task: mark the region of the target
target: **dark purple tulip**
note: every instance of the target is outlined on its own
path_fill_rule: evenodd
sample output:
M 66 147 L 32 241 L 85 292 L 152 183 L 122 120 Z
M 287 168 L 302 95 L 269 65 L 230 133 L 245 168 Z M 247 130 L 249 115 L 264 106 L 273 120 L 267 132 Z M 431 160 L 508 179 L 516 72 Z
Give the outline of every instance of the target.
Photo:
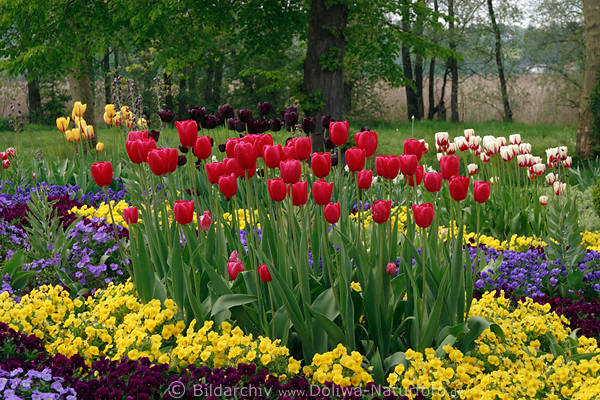
M 179 146 L 179 150 L 183 153 L 188 153 L 189 149 L 189 148 L 183 146 Z
M 219 125 L 221 125 L 226 118 L 223 118 L 222 114 L 218 111 L 213 114 L 217 120 Z
M 149 133 L 149 137 L 153 139 L 156 143 L 158 141 L 160 134 L 160 132 L 156 130 L 151 130 Z
M 327 150 L 331 150 L 335 148 L 335 145 L 331 139 L 332 138 L 327 137 L 325 140 L 325 147 Z
M 221 105 L 218 108 L 219 114 L 220 112 L 222 119 L 226 119 L 234 117 L 234 110 L 232 106 L 230 104 L 226 103 L 227 104 Z
M 191 118 L 200 124 L 204 118 L 206 114 L 206 108 L 204 107 L 195 107 L 193 108 L 192 108 L 188 111 Z
M 298 121 L 298 112 L 296 111 L 286 111 L 284 115 L 283 119 L 287 127 L 291 127 L 295 125 Z
M 161 120 L 161 121 L 166 122 L 172 122 L 174 118 L 175 115 L 173 111 L 167 109 L 163 109 L 165 110 L 162 110 L 158 113 Z
M 235 130 L 236 122 L 235 118 L 228 118 L 227 121 L 227 126 L 229 130 Z
M 259 102 L 257 107 L 258 109 L 258 113 L 263 116 L 269 114 L 272 108 L 272 104 L 269 102 Z
M 246 128 L 245 124 L 242 120 L 238 119 L 235 122 L 235 127 L 236 131 L 241 132 L 245 132 Z
M 302 123 L 301 122 L 302 129 L 306 134 L 310 134 L 311 133 L 315 130 L 316 126 L 316 122 L 315 118 L 311 117 L 307 117 L 303 118 Z
M 339 160 L 338 154 L 336 153 L 332 155 L 331 160 L 331 164 L 332 166 L 336 166 L 338 164 Z
M 182 166 L 186 164 L 187 160 L 187 158 L 183 155 L 179 155 L 178 158 L 177 164 L 178 166 Z
M 266 132 L 269 128 L 270 124 L 269 120 L 262 119 L 258 119 L 253 121 L 250 129 L 250 133 L 254 133 L 259 134 Z
M 217 119 L 214 115 L 211 114 L 206 116 L 203 120 L 201 124 L 203 128 L 208 129 L 213 129 L 219 125 L 219 121 Z
M 245 123 L 250 123 L 253 119 L 252 111 L 248 109 L 240 109 L 242 110 L 238 110 L 238 115 L 239 119 L 243 121 Z
M 224 144 L 219 144 L 218 147 L 219 151 L 223 153 L 224 152 L 226 151 L 226 145 Z
M 328 129 L 331 121 L 332 121 L 332 119 L 330 115 L 323 115 L 321 119 L 321 121 L 323 128 Z
M 275 132 L 280 131 L 283 124 L 282 125 L 282 120 L 278 118 L 274 118 L 269 121 L 270 123 L 270 129 Z
M 298 113 L 298 108 L 294 106 L 288 106 L 285 111 L 288 112 L 293 112 Z

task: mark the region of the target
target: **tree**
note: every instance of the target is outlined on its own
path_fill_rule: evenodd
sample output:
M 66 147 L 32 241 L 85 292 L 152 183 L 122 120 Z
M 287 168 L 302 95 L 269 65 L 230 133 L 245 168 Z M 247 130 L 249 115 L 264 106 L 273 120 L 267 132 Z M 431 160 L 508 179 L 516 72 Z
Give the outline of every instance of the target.
M 585 69 L 583 87 L 580 104 L 576 141 L 577 151 L 581 156 L 586 156 L 590 154 L 591 150 L 600 144 L 600 136 L 597 131 L 594 135 L 594 116 L 590 107 L 590 99 L 595 87 L 599 85 L 600 61 L 600 0 L 584 0 L 585 36 L 585 46 L 586 50 Z
M 448 57 L 447 64 L 452 78 L 451 83 L 451 122 L 459 122 L 458 99 L 458 87 L 459 83 L 458 76 L 458 62 L 455 55 L 453 54 Z M 449 47 L 452 52 L 455 52 L 457 47 L 455 27 L 455 15 L 454 0 L 448 0 L 449 31 Z
M 504 111 L 504 121 L 512 121 L 512 112 L 509 101 L 506 79 L 505 80 L 504 67 L 502 57 L 502 48 L 500 30 L 496 21 L 493 4 L 493 0 L 487 0 L 488 10 L 495 41 L 495 50 L 494 50 L 500 84 L 500 88 L 501 92 Z

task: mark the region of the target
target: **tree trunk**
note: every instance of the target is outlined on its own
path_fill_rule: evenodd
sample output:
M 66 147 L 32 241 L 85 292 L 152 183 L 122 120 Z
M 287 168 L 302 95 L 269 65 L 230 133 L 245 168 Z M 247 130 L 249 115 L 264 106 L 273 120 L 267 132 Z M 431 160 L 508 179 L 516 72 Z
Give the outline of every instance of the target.
M 93 85 L 93 80 L 91 76 L 91 71 L 90 60 L 84 57 L 81 61 L 81 68 L 74 71 L 72 73 L 69 77 L 69 82 L 74 101 L 79 101 L 82 103 L 87 105 L 85 113 L 83 117 L 88 125 L 93 125 L 96 132 L 97 130 L 95 115 L 95 107 Z M 95 134 L 90 143 L 90 148 L 94 147 L 97 143 L 97 137 Z
M 221 87 L 222 83 L 223 67 L 222 57 L 219 57 L 219 61 L 214 59 L 209 62 L 209 66 L 207 70 L 203 97 L 206 106 L 216 110 L 220 102 Z
M 178 105 L 177 119 L 181 120 L 185 120 L 189 119 L 188 112 L 188 108 L 186 92 L 186 79 L 182 76 L 179 81 Z
M 432 56 L 429 67 L 428 97 L 429 99 L 428 113 L 427 118 L 430 120 L 432 120 L 436 111 L 435 102 L 435 67 L 436 63 L 435 56 Z M 434 0 L 434 12 L 438 13 L 438 0 Z M 437 44 L 437 35 L 434 31 L 432 41 Z
M 28 103 L 29 123 L 40 123 L 42 115 L 41 95 L 40 90 L 39 79 L 35 78 L 27 81 L 27 85 L 28 95 Z
M 495 38 L 495 55 L 497 66 L 504 111 L 504 121 L 512 121 L 513 118 L 508 95 L 503 63 L 502 56 L 500 31 L 496 21 L 493 5 L 493 0 L 487 0 L 489 14 Z
M 424 106 L 423 83 L 423 64 L 424 60 L 421 56 L 417 56 L 415 62 L 414 78 L 416 89 L 416 96 L 417 114 L 414 118 L 421 120 L 424 116 Z
M 440 120 L 444 121 L 448 118 L 446 116 L 445 93 L 447 82 L 447 80 L 450 68 L 449 69 L 449 64 L 447 64 L 445 69 L 442 86 L 441 91 L 440 100 L 437 106 L 436 107 L 436 111 L 438 115 L 438 120 Z
M 343 113 L 346 114 L 350 113 L 352 109 L 352 89 L 353 91 L 354 82 L 350 81 L 351 82 L 344 82 L 344 106 Z
M 112 76 L 110 72 L 110 64 L 109 59 L 110 53 L 108 48 L 102 60 L 102 67 L 104 78 L 104 85 L 105 103 L 108 104 L 112 103 L 112 95 L 111 90 Z
M 584 0 L 585 38 L 586 55 L 584 79 L 579 111 L 579 119 L 577 131 L 576 142 L 577 152 L 583 157 L 589 155 L 592 148 L 597 146 L 600 142 L 598 132 L 594 133 L 594 116 L 590 107 L 590 99 L 593 91 L 599 80 L 600 66 L 600 0 Z
M 405 85 L 405 89 L 407 106 L 407 117 L 409 120 L 413 117 L 418 119 L 419 117 L 418 98 L 414 79 L 412 61 L 409 47 L 404 44 L 402 46 L 401 53 L 403 73 L 405 78 L 410 84 Z M 410 20 L 410 0 L 402 0 L 402 30 L 406 32 L 412 31 L 412 24 Z
M 451 122 L 459 122 L 458 99 L 458 65 L 455 57 L 451 56 L 449 59 L 450 72 L 452 76 L 451 97 Z M 454 52 L 457 46 L 456 42 L 454 22 L 455 15 L 454 10 L 454 0 L 448 0 L 448 13 L 450 18 L 449 25 L 449 38 L 450 36 L 449 46 L 450 50 Z
M 173 111 L 174 104 L 173 100 L 172 89 L 172 83 L 171 74 L 165 72 L 163 75 L 164 84 L 165 98 L 165 109 Z
M 345 42 L 344 30 L 347 24 L 348 12 L 348 5 L 340 2 L 332 4 L 327 0 L 311 0 L 311 6 L 307 50 L 304 66 L 303 91 L 310 103 L 322 103 L 324 107 L 306 105 L 305 110 L 317 119 L 317 128 L 312 135 L 312 141 L 313 151 L 322 151 L 324 143 L 324 135 L 320 123 L 321 115 L 328 114 L 335 120 L 340 120 L 343 114 L 344 102 L 344 92 L 343 69 Z

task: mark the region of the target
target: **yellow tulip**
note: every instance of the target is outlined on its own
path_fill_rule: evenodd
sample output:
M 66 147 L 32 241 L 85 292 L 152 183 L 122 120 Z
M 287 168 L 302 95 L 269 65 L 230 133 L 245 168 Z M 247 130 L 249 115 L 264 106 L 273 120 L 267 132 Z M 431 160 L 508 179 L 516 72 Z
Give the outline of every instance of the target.
M 116 112 L 114 104 L 107 104 L 105 107 L 105 112 L 108 116 L 108 117 L 112 119 L 115 116 Z
M 78 117 L 82 117 L 84 114 L 86 110 L 87 106 L 86 104 L 82 104 L 80 101 L 76 101 L 73 107 L 72 116 L 74 120 L 76 116 Z
M 102 142 L 98 142 L 96 146 L 96 150 L 99 154 L 100 153 L 102 152 L 104 148 L 104 144 Z
M 148 127 L 148 126 L 147 122 L 145 118 L 139 118 L 137 122 L 137 124 L 138 128 L 143 129 L 147 129 Z
M 66 117 L 60 117 L 56 119 L 56 123 L 58 130 L 62 133 L 63 133 L 67 130 L 69 125 L 70 119 L 69 117 L 65 118 Z
M 117 112 L 115 116 L 112 120 L 112 124 L 116 127 L 120 127 L 122 123 L 122 119 L 121 112 Z
M 108 126 L 112 125 L 113 117 L 109 116 L 107 112 L 105 112 L 103 116 L 104 121 Z
M 87 125 L 84 130 L 84 134 L 86 139 L 90 139 L 94 137 L 94 129 L 92 125 Z
M 80 141 L 81 137 L 80 133 L 79 128 L 75 128 L 65 132 L 65 138 L 66 138 L 68 142 L 76 142 Z
M 131 130 L 133 128 L 134 124 L 134 123 L 133 119 L 127 119 L 127 128 Z

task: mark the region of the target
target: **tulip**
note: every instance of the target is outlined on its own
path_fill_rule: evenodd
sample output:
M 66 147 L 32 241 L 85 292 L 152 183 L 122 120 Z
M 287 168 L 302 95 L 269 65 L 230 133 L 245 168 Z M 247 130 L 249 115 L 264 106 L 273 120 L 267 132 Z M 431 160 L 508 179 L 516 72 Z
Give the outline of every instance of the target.
M 361 190 L 367 190 L 371 187 L 373 176 L 373 171 L 371 170 L 362 170 L 357 173 L 357 181 L 358 189 Z
M 513 134 L 509 135 L 509 140 L 510 144 L 517 145 L 521 144 L 521 138 L 520 134 Z
M 457 175 L 455 175 L 450 178 L 449 183 L 449 190 L 452 198 L 457 201 L 461 201 L 465 199 L 467 195 L 469 187 L 470 181 L 468 177 Z
M 275 179 L 268 179 L 268 192 L 272 200 L 277 201 L 275 202 L 280 202 L 284 200 L 287 194 L 287 185 L 282 178 L 277 178 Z
M 283 147 L 279 144 L 277 145 L 265 145 L 263 152 L 263 159 L 268 167 L 272 169 L 278 167 L 281 161 L 281 156 L 283 152 Z
M 555 194 L 558 196 L 565 194 L 566 190 L 566 183 L 561 182 L 559 181 L 555 181 L 553 185 L 553 189 Z
M 96 184 L 100 187 L 104 187 L 108 186 L 112 183 L 113 177 L 113 168 L 111 162 L 97 162 L 93 164 L 92 163 L 91 168 L 92 176 Z
M 176 220 L 179 224 L 184 225 L 191 223 L 193 221 L 194 209 L 194 201 L 177 200 L 174 204 L 173 209 L 174 215 Z
M 205 107 L 194 107 L 188 110 L 190 117 L 190 118 L 199 123 L 205 118 L 207 112 Z
M 301 125 L 302 129 L 305 134 L 309 134 L 313 132 L 315 130 L 316 126 L 316 122 L 315 118 L 311 117 L 307 117 L 302 119 Z
M 436 145 L 442 148 L 444 148 L 448 147 L 449 143 L 449 136 L 448 132 L 437 132 L 436 134 L 435 132 L 435 137 Z
M 500 154 L 503 161 L 507 162 L 511 161 L 514 157 L 515 155 L 513 152 L 512 147 L 508 146 L 504 146 L 500 148 Z
M 415 179 L 416 181 L 416 186 L 420 185 L 423 179 L 424 173 L 424 169 L 423 165 L 418 165 L 414 175 L 409 175 L 408 178 L 408 182 L 409 186 L 414 187 L 415 185 Z
M 283 116 L 283 120 L 288 128 L 290 128 L 296 124 L 298 120 L 298 112 L 296 108 L 294 107 L 288 107 L 288 109 L 284 112 Z
M 539 202 L 542 206 L 546 206 L 548 203 L 548 196 L 543 195 L 539 197 Z
M 74 128 L 74 129 L 66 131 L 65 134 L 66 139 L 70 142 L 79 142 L 81 138 L 80 133 L 80 129 L 78 128 Z
M 566 168 L 571 168 L 572 166 L 572 158 L 571 156 L 567 156 L 562 162 L 563 167 Z
M 459 136 L 454 139 L 454 142 L 459 151 L 463 152 L 464 151 L 468 150 L 469 148 L 468 140 L 465 137 Z
M 394 156 L 376 156 L 375 161 L 376 173 L 384 178 L 389 179 L 393 179 L 397 176 L 400 169 L 400 161 L 398 157 Z
M 440 168 L 443 179 L 448 180 L 452 177 L 459 174 L 460 166 L 460 158 L 456 156 L 442 156 L 439 161 L 440 163 Z
M 403 150 L 405 155 L 415 155 L 417 159 L 417 162 L 420 161 L 421 157 L 425 150 L 424 144 L 422 141 L 410 138 L 405 140 L 403 146 Z M 404 175 L 410 175 L 409 173 Z
M 234 281 L 240 273 L 244 271 L 245 270 L 243 264 L 240 262 L 233 262 L 231 261 L 227 263 L 227 270 L 230 280 Z
M 233 250 L 229 257 L 229 262 L 240 262 L 242 261 L 240 256 L 237 250 Z
M 73 119 L 75 119 L 75 117 L 81 118 L 84 114 L 86 110 L 87 106 L 86 104 L 82 104 L 80 101 L 76 101 L 78 102 L 75 102 L 73 107 L 72 114 Z
M 211 154 L 212 149 L 211 138 L 208 136 L 199 136 L 196 140 L 196 142 L 193 147 L 193 151 L 195 156 L 199 159 L 203 160 L 208 158 Z
M 142 160 L 143 162 L 147 162 L 148 157 L 148 153 L 153 150 L 156 149 L 156 142 L 152 139 L 142 139 L 144 140 L 140 140 L 136 141 L 136 143 L 135 147 L 137 152 L 138 158 Z
M 315 203 L 323 206 L 329 203 L 331 198 L 332 193 L 334 184 L 321 179 L 319 179 L 313 183 L 312 189 L 312 193 Z
M 83 132 L 86 139 L 90 139 L 94 137 L 94 129 L 92 125 L 88 125 L 84 128 Z
M 557 180 L 557 175 L 556 175 L 552 172 L 550 172 L 550 173 L 546 175 L 546 182 L 549 186 L 553 186 L 553 185 Z
M 435 193 L 441 191 L 442 181 L 443 178 L 441 173 L 433 172 L 429 172 L 424 174 L 423 180 L 426 190 L 431 193 Z
M 242 169 L 246 170 L 251 168 L 256 165 L 257 157 L 256 150 L 254 144 L 247 142 L 239 142 L 235 147 L 235 158 Z
M 357 172 L 363 169 L 365 165 L 366 157 L 366 152 L 363 148 L 354 147 L 349 149 L 345 153 L 345 157 L 346 163 L 350 171 Z
M 458 148 L 454 142 L 451 142 L 446 149 L 446 153 L 447 155 L 451 155 L 455 154 L 458 150 Z
M 398 270 L 398 268 L 396 264 L 392 262 L 389 262 L 386 267 L 386 273 L 389 275 L 396 275 Z
M 463 133 L 464 133 L 464 137 L 468 139 L 473 136 L 475 135 L 474 129 L 468 128 L 470 129 L 465 129 Z
M 527 143 L 523 143 L 519 144 L 519 150 L 520 154 L 530 154 L 532 149 L 531 144 Z
M 237 192 L 237 176 L 233 174 L 223 175 L 218 178 L 218 186 L 221 193 L 228 199 L 232 198 Z
M 413 154 L 405 154 L 398 157 L 400 164 L 400 169 L 403 175 L 407 176 L 411 176 L 415 174 L 418 162 L 418 157 Z
M 253 121 L 253 115 L 251 110 L 247 109 L 240 109 L 242 110 L 238 110 L 238 118 L 245 123 L 249 123 Z
M 467 167 L 468 174 L 471 176 L 477 174 L 478 170 L 478 166 L 479 165 L 471 163 L 473 164 L 468 164 Z
M 267 283 L 273 280 L 267 266 L 265 265 L 267 264 L 263 264 L 258 267 L 258 271 L 260 279 L 264 282 Z
M 0 152 L 0 159 L 3 160 L 7 160 L 8 158 L 8 157 L 7 153 L 3 152 Z
M 319 178 L 323 178 L 329 175 L 331 167 L 331 154 L 328 152 L 322 153 L 318 153 L 316 152 L 312 154 L 311 161 L 311 167 L 315 176 Z
M 176 121 L 175 126 L 178 132 L 180 142 L 182 146 L 188 148 L 192 148 L 195 144 L 197 139 L 198 133 L 198 123 L 194 120 L 186 120 L 184 121 Z
M 531 168 L 532 172 L 539 176 L 545 174 L 546 170 L 546 165 L 542 163 L 536 163 L 538 164 L 534 164 Z
M 302 137 L 298 138 L 294 140 L 295 159 L 302 161 L 309 159 L 311 154 L 312 146 L 311 137 Z
M 341 212 L 340 204 L 339 202 L 337 203 L 331 203 L 327 204 L 324 208 L 324 214 L 325 218 L 328 223 L 333 224 L 337 223 L 339 221 Z
M 15 148 L 11 147 L 6 149 L 6 153 L 9 159 L 10 158 L 14 158 L 16 154 L 16 152 Z
M 378 145 L 378 136 L 376 132 L 372 131 L 364 131 L 358 133 L 354 135 L 356 146 L 364 150 L 365 150 L 366 156 L 368 158 L 372 157 L 375 153 Z
M 7 160 L 2 160 L 2 167 L 3 169 L 7 169 L 9 168 L 11 163 L 10 164 L 10 160 L 9 160 L 5 159 Z
M 336 146 L 341 146 L 347 142 L 348 136 L 349 125 L 347 121 L 341 122 L 340 120 L 336 122 L 330 122 L 329 129 L 329 134 L 332 141 Z
M 301 164 L 299 160 L 290 159 L 292 160 L 287 160 L 280 162 L 280 169 L 281 175 L 285 183 L 292 184 L 296 183 L 300 180 L 301 172 Z
M 481 204 L 486 202 L 489 198 L 491 190 L 491 186 L 489 182 L 481 181 L 474 181 L 473 186 L 473 197 L 475 201 Z
M 139 164 L 143 162 L 144 161 L 142 157 L 138 152 L 139 142 L 141 141 L 137 140 L 128 140 L 125 144 L 127 153 L 129 157 L 130 160 L 135 164 Z
M 420 204 L 422 205 L 413 204 L 412 206 L 415 222 L 419 227 L 424 228 L 429 227 L 432 223 L 435 212 L 431 203 Z
M 236 176 L 236 177 L 240 177 L 244 175 L 244 169 L 242 169 L 238 162 L 236 158 L 227 158 L 223 160 L 224 170 L 224 175 L 228 175 L 232 174 Z
M 153 173 L 158 176 L 161 176 L 175 171 L 177 167 L 178 158 L 178 154 L 177 149 L 171 148 L 162 148 L 160 149 L 154 149 L 148 152 L 147 157 L 147 161 L 150 168 Z
M 126 140 L 130 141 L 139 140 L 148 139 L 149 135 L 148 136 L 148 131 L 144 130 L 142 131 L 130 131 L 128 134 L 128 139 Z
M 162 110 L 158 113 L 158 114 L 162 122 L 164 122 L 168 123 L 173 121 L 175 115 L 173 111 L 166 109 Z
M 177 162 L 177 166 L 184 166 L 187 162 L 187 157 L 183 155 L 179 155 L 178 158 Z
M 65 133 L 65 132 L 68 128 L 70 119 L 69 117 L 65 118 L 66 117 L 60 117 L 56 119 L 56 124 L 58 129 L 61 133 Z
M 372 208 L 371 207 L 373 221 L 379 224 L 385 223 L 388 219 L 390 215 L 391 209 L 391 200 L 380 200 L 374 202 Z
M 330 124 L 332 121 L 332 119 L 330 115 L 323 115 L 321 119 L 322 128 L 329 129 L 330 125 Z
M 468 140 L 468 148 L 476 152 L 480 152 L 481 151 L 480 149 L 481 137 L 479 136 L 471 136 Z
M 211 225 L 212 221 L 211 215 L 209 211 L 204 211 L 204 212 L 201 218 L 200 216 L 199 226 L 201 230 L 205 232 L 209 230 Z
M 129 225 L 133 225 L 137 223 L 138 221 L 139 216 L 139 212 L 137 207 L 131 207 L 123 209 L 123 218 L 125 222 Z
M 272 108 L 272 104 L 269 102 L 259 102 L 257 107 L 258 111 L 259 114 L 264 116 L 270 113 Z
M 96 149 L 97 153 L 101 153 L 102 152 L 104 148 L 104 144 L 102 142 L 98 142 L 96 145 Z
M 301 206 L 307 203 L 308 197 L 308 181 L 300 181 L 291 185 L 292 202 L 294 206 Z
M 274 118 L 276 119 L 272 119 L 269 121 L 270 129 L 275 132 L 280 131 L 283 124 L 282 120 L 278 118 Z
M 487 163 L 490 162 L 491 159 L 490 156 L 485 153 L 481 153 L 480 156 L 480 158 L 483 163 Z

